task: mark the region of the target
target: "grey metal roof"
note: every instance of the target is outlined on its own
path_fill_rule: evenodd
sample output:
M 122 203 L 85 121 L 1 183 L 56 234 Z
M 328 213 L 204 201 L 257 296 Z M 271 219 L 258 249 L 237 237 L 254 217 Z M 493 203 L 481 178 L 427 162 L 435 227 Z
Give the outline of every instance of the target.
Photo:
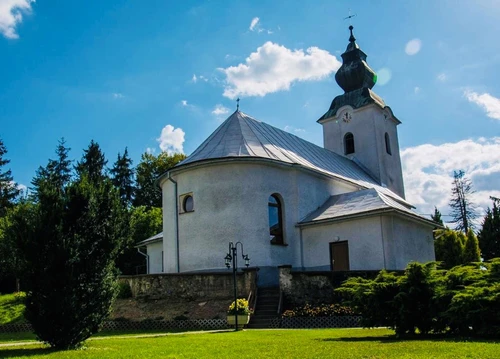
M 255 119 L 240 111 L 236 111 L 227 118 L 191 155 L 174 167 L 175 168 L 195 162 L 213 159 L 243 157 L 265 158 L 292 164 L 297 164 L 324 174 L 342 179 L 365 188 L 377 188 L 380 192 L 392 197 L 410 206 L 404 199 L 381 185 L 354 162 L 348 158 L 316 145 L 287 132 Z
M 394 209 L 407 214 L 418 217 L 423 220 L 428 221 L 428 219 L 419 215 L 406 206 L 373 188 L 369 189 L 346 193 L 330 197 L 322 206 L 305 217 L 299 224 L 312 223 L 329 219 L 333 219 L 385 209 Z
M 161 232 L 157 234 L 136 244 L 135 247 L 141 247 L 155 242 L 162 241 L 163 239 L 163 232 Z

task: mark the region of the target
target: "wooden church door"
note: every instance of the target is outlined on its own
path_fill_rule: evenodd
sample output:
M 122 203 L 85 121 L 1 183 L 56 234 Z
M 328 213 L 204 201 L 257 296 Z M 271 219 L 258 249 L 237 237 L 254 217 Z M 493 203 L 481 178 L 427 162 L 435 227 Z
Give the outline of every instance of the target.
M 330 243 L 330 247 L 331 271 L 345 271 L 349 270 L 349 258 L 348 245 L 348 241 L 343 241 L 341 242 L 334 242 Z

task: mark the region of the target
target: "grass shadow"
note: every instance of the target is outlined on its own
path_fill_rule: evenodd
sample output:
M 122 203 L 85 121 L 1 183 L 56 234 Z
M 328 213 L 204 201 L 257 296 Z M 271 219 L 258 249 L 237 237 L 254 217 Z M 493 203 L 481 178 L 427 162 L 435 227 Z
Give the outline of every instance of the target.
M 17 348 L 9 347 L 7 348 L 2 348 L 1 350 L 0 357 L 3 358 L 25 357 L 29 357 L 45 355 L 50 354 L 57 351 L 57 350 L 50 348 Z
M 378 336 L 356 337 L 350 337 L 328 338 L 317 339 L 318 341 L 333 342 L 366 342 L 393 343 L 415 341 L 449 342 L 459 343 L 462 342 L 493 343 L 497 343 L 498 341 L 491 339 L 485 338 L 463 337 L 454 337 L 443 335 L 411 335 L 399 337 L 395 335 L 389 335 L 387 336 Z

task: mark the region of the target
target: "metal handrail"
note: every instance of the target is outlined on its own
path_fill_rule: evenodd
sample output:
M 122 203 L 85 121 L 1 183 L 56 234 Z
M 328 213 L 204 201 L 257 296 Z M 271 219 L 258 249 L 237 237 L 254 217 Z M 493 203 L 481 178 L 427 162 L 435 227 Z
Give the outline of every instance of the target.
M 283 300 L 283 292 L 280 287 L 280 294 L 278 307 L 277 314 L 280 315 L 282 310 Z

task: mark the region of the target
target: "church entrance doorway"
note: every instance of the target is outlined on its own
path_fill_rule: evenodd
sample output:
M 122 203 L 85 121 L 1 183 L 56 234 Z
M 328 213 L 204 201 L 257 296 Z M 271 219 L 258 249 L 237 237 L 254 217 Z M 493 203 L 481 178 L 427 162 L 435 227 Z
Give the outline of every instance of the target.
M 330 255 L 331 271 L 349 271 L 349 258 L 348 245 L 348 241 L 342 241 L 340 242 L 334 242 L 330 243 Z

